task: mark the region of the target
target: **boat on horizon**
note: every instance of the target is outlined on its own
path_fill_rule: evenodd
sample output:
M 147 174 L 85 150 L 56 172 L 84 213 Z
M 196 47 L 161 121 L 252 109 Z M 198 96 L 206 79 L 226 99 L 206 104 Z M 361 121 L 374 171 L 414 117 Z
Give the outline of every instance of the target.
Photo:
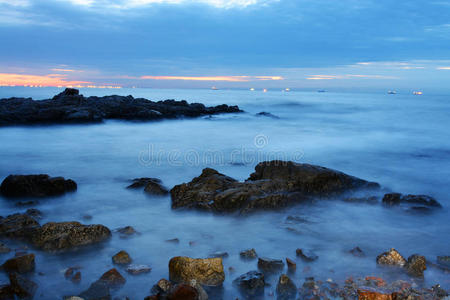
M 212 89 L 210 90 L 220 90 L 216 87 L 214 86 L 210 88 Z
M 421 91 L 413 91 L 413 95 L 423 95 L 423 92 Z
M 319 93 L 323 93 L 328 92 L 326 90 L 322 89 L 317 91 Z

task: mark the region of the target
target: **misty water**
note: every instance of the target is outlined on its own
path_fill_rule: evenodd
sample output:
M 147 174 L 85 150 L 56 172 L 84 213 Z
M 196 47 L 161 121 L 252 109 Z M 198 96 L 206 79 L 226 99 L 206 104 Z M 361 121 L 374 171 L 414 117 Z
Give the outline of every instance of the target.
M 116 234 L 107 242 L 74 252 L 55 254 L 29 249 L 36 255 L 36 272 L 32 277 L 40 286 L 35 298 L 57 299 L 65 295 L 75 295 L 86 289 L 106 271 L 113 267 L 111 256 L 121 250 L 127 250 L 135 264 L 149 264 L 152 273 L 134 276 L 117 267 L 127 281 L 123 288 L 114 292 L 115 296 L 126 295 L 133 299 L 142 299 L 150 294 L 151 287 L 161 278 L 168 278 L 168 262 L 173 256 L 207 257 L 218 250 L 230 253 L 224 260 L 226 275 L 223 293 L 223 299 L 234 299 L 239 295 L 232 285 L 232 280 L 242 274 L 257 269 L 257 261 L 242 261 L 238 255 L 241 250 L 255 248 L 259 256 L 282 259 L 289 257 L 297 262 L 297 272 L 291 276 L 299 287 L 307 276 L 325 280 L 329 278 L 341 282 L 350 276 L 359 277 L 373 275 L 396 279 L 405 276 L 391 268 L 379 268 L 374 261 L 377 255 L 393 247 L 405 256 L 418 253 L 433 262 L 437 255 L 450 255 L 450 132 L 450 97 L 442 95 L 423 95 L 372 93 L 325 93 L 275 90 L 264 93 L 260 91 L 234 90 L 81 89 L 84 96 L 117 94 L 148 98 L 152 100 L 175 99 L 214 105 L 223 103 L 240 106 L 246 113 L 144 123 L 115 121 L 89 125 L 19 126 L 0 128 L 0 180 L 10 174 L 35 174 L 42 173 L 74 179 L 78 184 L 78 190 L 65 196 L 40 200 L 35 206 L 45 214 L 40 224 L 50 221 L 79 221 L 86 224 L 104 224 L 113 230 L 130 224 L 141 234 L 124 240 Z M 245 216 L 213 214 L 171 209 L 170 196 L 160 197 L 146 195 L 143 191 L 126 189 L 130 179 L 141 177 L 158 177 L 169 188 L 198 176 L 203 168 L 210 167 L 239 180 L 246 180 L 258 162 L 275 158 L 315 164 L 336 169 L 367 180 L 378 182 L 387 190 L 405 193 L 432 195 L 442 204 L 443 208 L 428 214 L 413 214 L 401 208 L 386 208 L 381 205 L 355 204 L 331 200 L 308 205 L 300 205 L 274 212 L 262 212 Z M 15 96 L 29 96 L 38 99 L 51 97 L 61 90 L 50 88 L 0 88 L 0 98 Z M 439 283 L 446 289 L 450 288 L 450 275 L 430 266 L 421 285 L 429 286 Z M 18 207 L 15 200 L 0 198 L 0 216 L 24 211 L 30 207 Z M 72 266 L 81 266 L 82 281 L 77 285 L 64 279 L 64 270 Z M 320 258 L 308 264 L 295 257 L 296 248 L 312 249 Z M 275 291 L 277 276 L 272 276 L 265 291 L 266 296 Z M 350 255 L 348 251 L 358 245 L 367 255 L 361 258 Z M 299 216 L 307 221 L 302 223 L 288 222 L 287 216 Z M 279 119 L 254 115 L 260 111 L 270 112 Z M 20 242 L 1 240 L 12 247 L 24 246 Z M 165 241 L 174 238 L 180 239 L 179 245 Z M 0 282 L 7 282 L 6 274 L 0 273 Z M 14 254 L 1 254 L 2 262 Z M 83 219 L 87 215 L 93 216 L 91 220 Z

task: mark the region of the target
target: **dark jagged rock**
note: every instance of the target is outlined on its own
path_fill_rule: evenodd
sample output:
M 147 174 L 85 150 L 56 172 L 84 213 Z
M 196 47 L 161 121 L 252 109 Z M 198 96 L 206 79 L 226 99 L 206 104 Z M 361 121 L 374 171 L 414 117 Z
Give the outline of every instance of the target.
M 244 250 L 240 252 L 240 257 L 244 259 L 256 259 L 258 257 L 255 249 L 254 248 L 250 249 Z
M 273 113 L 265 112 L 260 112 L 256 114 L 256 116 L 261 117 L 267 117 L 275 119 L 281 119 L 277 116 L 272 114 Z
M 10 282 L 10 286 L 14 293 L 16 295 L 21 299 L 32 299 L 38 287 L 38 285 L 34 282 L 23 277 L 22 277 L 16 273 L 10 273 L 9 276 Z
M 284 264 L 282 260 L 276 259 L 272 259 L 263 257 L 258 259 L 258 269 L 264 272 L 265 273 L 275 273 L 280 271 L 284 268 Z
M 442 207 L 440 203 L 437 200 L 430 196 L 424 195 L 403 195 L 399 193 L 387 193 L 389 194 L 385 194 L 382 200 L 383 204 L 387 206 L 395 206 L 399 205 L 403 203 L 412 205 L 417 204 L 430 207 L 434 207 L 438 208 Z
M 104 283 L 108 286 L 112 288 L 116 288 L 121 286 L 125 284 L 126 283 L 126 279 L 121 275 L 117 269 L 114 268 L 109 270 L 102 275 L 99 280 L 100 281 Z
M 354 248 L 349 251 L 349 254 L 350 252 L 353 256 L 360 257 L 364 257 L 365 255 L 363 251 L 358 247 L 358 246 Z
M 40 228 L 39 223 L 35 219 L 30 216 L 26 214 L 14 214 L 0 219 L 0 236 L 3 236 L 11 238 L 27 239 L 32 237 Z
M 189 283 L 193 280 L 200 284 L 208 286 L 221 286 L 225 279 L 225 275 L 221 258 L 217 258 L 195 259 L 187 257 L 174 257 L 169 262 L 169 274 L 170 280 L 179 283 Z
M 45 174 L 39 175 L 10 175 L 4 179 L 0 187 L 1 194 L 6 197 L 42 197 L 62 195 L 67 192 L 75 191 L 77 189 L 77 185 L 72 179 L 65 179 L 62 177 L 51 177 Z
M 79 95 L 79 91 L 75 89 L 66 89 L 66 90 L 50 99 L 34 101 L 30 98 L 16 98 L 0 99 L 0 125 L 29 124 L 91 123 L 100 122 L 106 119 L 138 120 L 147 121 L 151 120 L 172 119 L 183 117 L 195 117 L 225 113 L 235 113 L 242 112 L 238 106 L 229 106 L 224 104 L 212 107 L 208 107 L 199 103 L 188 103 L 184 100 L 181 101 L 169 100 L 154 102 L 143 98 L 134 98 L 131 96 L 119 96 L 115 95 L 100 97 L 86 97 Z
M 83 246 L 100 242 L 107 240 L 111 235 L 110 229 L 102 225 L 84 225 L 78 222 L 61 222 L 59 223 L 51 222 L 43 225 L 32 237 L 32 241 L 34 245 L 44 250 L 54 251 L 55 250 L 66 250 L 74 247 Z
M 242 275 L 234 280 L 233 283 L 239 290 L 246 299 L 254 299 L 260 297 L 264 295 L 264 289 L 265 285 L 264 274 L 256 271 L 251 271 Z
M 11 287 L 10 285 L 0 285 L 0 300 L 15 300 L 14 292 Z
M 221 212 L 228 212 L 239 211 L 243 213 L 258 209 L 275 209 L 285 207 L 291 204 L 303 202 L 318 198 L 330 198 L 354 190 L 364 188 L 379 188 L 378 184 L 369 182 L 337 171 L 313 165 L 282 161 L 271 161 L 258 164 L 255 168 L 255 172 L 244 182 L 239 182 L 232 178 L 222 174 L 213 169 L 206 168 L 199 177 L 194 178 L 191 182 L 178 185 L 171 190 L 172 208 L 193 208 Z
M 296 248 L 296 253 L 297 257 L 299 257 L 303 260 L 307 262 L 311 262 L 317 260 L 319 257 L 313 252 L 312 251 L 298 248 L 297 250 Z
M 419 256 L 421 255 L 414 254 L 409 257 L 404 267 L 409 275 L 417 277 L 423 277 L 424 274 L 423 274 L 427 267 L 426 266 L 426 260 L 424 256 Z
M 277 295 L 277 300 L 288 300 L 295 299 L 295 297 L 297 293 L 297 288 L 293 281 L 286 275 L 282 274 L 279 279 L 278 282 L 276 289 Z
M 155 294 L 159 294 L 166 293 L 171 289 L 172 285 L 172 283 L 166 279 L 162 278 L 164 279 L 161 279 L 152 287 L 151 292 Z
M 9 259 L 1 266 L 5 271 L 9 273 L 14 272 L 20 273 L 20 274 L 34 271 L 35 267 L 35 255 L 33 254 L 27 254 L 25 255 L 17 256 L 13 258 Z
M 0 254 L 7 253 L 11 252 L 11 249 L 4 244 L 0 242 Z
M 109 288 L 108 284 L 104 282 L 99 280 L 91 284 L 88 289 L 80 294 L 79 297 L 86 300 L 111 300 L 110 288 Z
M 133 179 L 133 183 L 126 188 L 131 189 L 145 188 L 144 189 L 144 191 L 149 194 L 156 195 L 166 195 L 170 192 L 161 184 L 161 180 L 160 180 L 156 178 L 136 178 L 138 179 Z
M 406 261 L 404 257 L 396 250 L 393 247 L 392 249 L 377 256 L 376 260 L 377 264 L 386 265 L 391 265 L 403 267 L 406 263 Z

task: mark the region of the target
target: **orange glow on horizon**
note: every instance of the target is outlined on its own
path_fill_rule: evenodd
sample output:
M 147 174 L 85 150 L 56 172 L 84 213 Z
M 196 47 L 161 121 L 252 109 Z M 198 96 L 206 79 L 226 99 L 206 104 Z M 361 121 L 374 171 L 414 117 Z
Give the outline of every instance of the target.
M 62 87 L 74 86 L 78 86 L 82 85 L 91 84 L 91 82 L 86 81 L 68 80 L 65 75 L 58 74 L 38 75 L 21 74 L 9 73 L 0 73 L 0 86 L 32 86 L 53 87 L 64 86 Z
M 248 82 L 254 80 L 283 80 L 284 78 L 280 76 L 141 76 L 140 79 L 163 80 L 173 80 L 196 81 L 217 81 L 238 82 Z

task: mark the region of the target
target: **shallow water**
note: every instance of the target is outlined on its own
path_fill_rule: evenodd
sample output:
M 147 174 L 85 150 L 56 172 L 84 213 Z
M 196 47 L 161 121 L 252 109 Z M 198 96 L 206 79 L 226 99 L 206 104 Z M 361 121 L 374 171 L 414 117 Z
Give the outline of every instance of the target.
M 297 260 L 297 272 L 293 277 L 299 286 L 307 276 L 340 281 L 349 276 L 379 275 L 387 278 L 400 275 L 391 270 L 377 267 L 374 257 L 394 246 L 404 257 L 418 252 L 434 262 L 437 255 L 450 255 L 449 191 L 450 163 L 450 97 L 443 95 L 401 95 L 270 91 L 266 93 L 234 90 L 171 90 L 137 89 L 106 90 L 88 89 L 81 91 L 84 95 L 129 94 L 154 100 L 173 98 L 208 104 L 238 104 L 246 113 L 202 118 L 141 123 L 110 121 L 103 124 L 18 127 L 0 128 L 0 179 L 12 173 L 19 174 L 45 173 L 72 178 L 78 183 L 78 192 L 61 197 L 41 200 L 35 207 L 44 212 L 44 218 L 39 222 L 76 220 L 85 223 L 103 224 L 113 229 L 130 224 L 142 234 L 125 240 L 116 235 L 109 241 L 101 245 L 66 254 L 47 254 L 36 250 L 37 272 L 43 272 L 45 276 L 33 275 L 40 287 L 36 298 L 54 299 L 71 294 L 78 294 L 112 266 L 111 256 L 123 249 L 128 251 L 136 264 L 148 264 L 153 268 L 150 274 L 132 276 L 118 268 L 128 281 L 115 295 L 127 295 L 133 299 L 141 299 L 150 294 L 150 288 L 159 279 L 168 277 L 168 260 L 174 256 L 205 257 L 216 251 L 227 251 L 230 257 L 224 259 L 226 274 L 223 295 L 224 299 L 234 299 L 238 294 L 232 287 L 231 280 L 246 272 L 256 269 L 256 261 L 240 261 L 238 251 L 254 247 L 260 256 L 295 259 L 295 248 L 313 249 L 319 256 L 319 260 L 308 264 Z M 125 189 L 130 179 L 138 177 L 159 177 L 168 188 L 198 176 L 204 167 L 212 167 L 239 180 L 245 180 L 258 162 L 275 158 L 316 164 L 340 170 L 365 179 L 378 182 L 387 189 L 404 193 L 428 194 L 437 198 L 445 207 L 431 214 L 421 215 L 407 213 L 401 209 L 390 209 L 377 205 L 352 204 L 336 201 L 324 201 L 308 206 L 298 206 L 275 212 L 265 212 L 243 217 L 214 215 L 189 211 L 174 211 L 170 209 L 170 197 L 156 197 Z M 32 96 L 36 99 L 52 97 L 58 89 L 0 88 L 0 98 L 12 96 Z M 450 289 L 449 275 L 431 267 L 425 273 L 425 286 L 441 283 L 444 288 Z M 81 265 L 82 281 L 77 285 L 63 279 L 64 268 Z M 0 216 L 27 210 L 16 206 L 13 201 L 0 198 Z M 356 246 L 362 248 L 367 255 L 363 258 L 355 258 L 346 252 Z M 297 224 L 285 221 L 288 215 L 303 217 L 310 222 Z M 277 115 L 279 119 L 254 116 L 262 110 Z M 266 289 L 266 295 L 275 290 L 276 275 Z M 175 237 L 180 239 L 179 245 L 164 241 Z M 83 220 L 83 215 L 92 215 L 92 221 Z M 2 254 L 3 261 L 13 254 Z M 0 274 L 0 281 L 6 281 L 5 274 Z M 236 270 L 230 274 L 229 267 Z

